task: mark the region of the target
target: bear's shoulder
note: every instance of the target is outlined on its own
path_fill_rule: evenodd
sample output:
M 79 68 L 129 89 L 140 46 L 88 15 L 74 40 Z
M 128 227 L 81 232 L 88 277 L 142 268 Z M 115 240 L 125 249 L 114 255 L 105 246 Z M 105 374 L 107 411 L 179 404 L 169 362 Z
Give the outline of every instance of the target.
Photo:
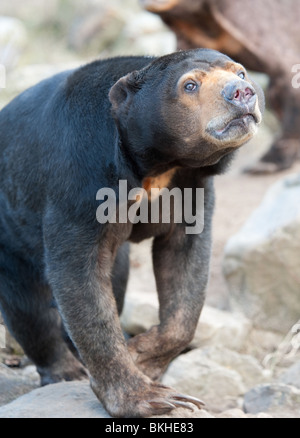
M 91 89 L 93 88 L 98 91 L 102 90 L 106 92 L 112 85 L 122 77 L 136 70 L 141 70 L 157 58 L 144 56 L 130 56 L 126 57 L 117 57 L 94 61 L 79 68 L 74 71 L 68 76 L 65 86 L 66 95 L 70 95 L 75 91 L 86 89 Z

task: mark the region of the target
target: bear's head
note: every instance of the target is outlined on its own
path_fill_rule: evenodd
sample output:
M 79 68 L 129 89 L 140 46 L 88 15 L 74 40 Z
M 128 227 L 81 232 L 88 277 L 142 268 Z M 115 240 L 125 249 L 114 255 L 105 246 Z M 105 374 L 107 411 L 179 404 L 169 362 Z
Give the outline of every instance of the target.
M 109 95 L 113 110 L 113 115 L 117 123 L 122 141 L 140 165 L 152 173 L 165 166 L 202 167 L 215 165 L 225 156 L 231 153 L 247 142 L 254 136 L 261 121 L 264 108 L 264 95 L 262 90 L 249 76 L 244 67 L 219 52 L 204 49 L 179 52 L 156 59 L 141 71 L 135 71 L 120 79 L 112 88 Z

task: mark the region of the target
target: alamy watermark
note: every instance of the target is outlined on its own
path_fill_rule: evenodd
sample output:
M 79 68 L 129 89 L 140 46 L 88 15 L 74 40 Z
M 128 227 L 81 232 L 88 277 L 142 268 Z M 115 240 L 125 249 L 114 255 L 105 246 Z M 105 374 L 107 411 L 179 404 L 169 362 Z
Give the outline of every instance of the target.
M 6 88 L 6 69 L 4 65 L 0 64 L 0 89 L 2 88 Z
M 293 64 L 292 70 L 291 70 L 294 75 L 292 79 L 292 84 L 293 88 L 298 89 L 300 88 L 300 64 L 295 64 L 294 66 Z
M 204 188 L 185 188 L 182 190 L 177 187 L 170 190 L 167 188 L 151 188 L 150 192 L 142 188 L 134 188 L 128 191 L 127 180 L 119 180 L 119 191 L 117 194 L 112 188 L 102 188 L 97 192 L 96 199 L 101 202 L 97 210 L 96 215 L 98 222 L 102 224 L 109 223 L 130 223 L 135 224 L 140 223 L 145 224 L 172 223 L 185 223 L 185 234 L 202 234 L 204 227 Z

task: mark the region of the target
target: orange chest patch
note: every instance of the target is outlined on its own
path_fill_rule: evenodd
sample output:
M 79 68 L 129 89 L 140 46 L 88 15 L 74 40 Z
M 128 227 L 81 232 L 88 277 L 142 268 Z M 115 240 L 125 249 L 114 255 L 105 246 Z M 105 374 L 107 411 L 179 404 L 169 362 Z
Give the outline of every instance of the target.
M 154 188 L 160 189 L 165 188 L 169 186 L 173 177 L 176 172 L 177 168 L 174 168 L 156 177 L 149 177 L 144 179 L 143 183 L 143 187 L 146 191 L 148 193 L 149 199 L 151 195 L 151 189 Z

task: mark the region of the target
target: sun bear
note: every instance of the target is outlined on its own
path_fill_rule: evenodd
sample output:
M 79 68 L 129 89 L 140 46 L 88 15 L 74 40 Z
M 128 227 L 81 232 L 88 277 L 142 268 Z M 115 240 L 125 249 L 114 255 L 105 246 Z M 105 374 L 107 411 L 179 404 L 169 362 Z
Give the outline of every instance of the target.
M 29 357 L 36 365 L 43 385 L 59 381 L 84 378 L 88 372 L 92 389 L 112 417 L 139 417 L 163 414 L 177 407 L 203 406 L 198 399 L 180 394 L 157 382 L 170 361 L 186 347 L 193 337 L 204 301 L 209 269 L 211 238 L 211 222 L 214 204 L 213 176 L 224 171 L 236 150 L 253 137 L 262 119 L 264 97 L 261 88 L 251 80 L 243 66 L 214 50 L 193 50 L 179 52 L 162 57 L 124 57 L 96 61 L 78 69 L 64 72 L 47 79 L 19 95 L 0 112 L 0 308 L 7 326 Z M 137 242 L 153 237 L 153 264 L 160 304 L 160 324 L 125 342 L 119 319 L 124 297 L 128 272 L 128 242 Z M 204 228 L 200 234 L 187 234 L 185 219 L 175 221 L 173 212 L 169 223 L 162 220 L 145 223 L 120 219 L 121 203 L 118 191 L 120 181 L 126 181 L 127 190 L 142 189 L 148 193 L 151 188 L 204 189 Z M 99 223 L 95 213 L 103 201 L 96 199 L 100 188 L 107 188 L 116 194 L 117 206 L 116 222 Z M 193 195 L 191 201 L 191 209 L 199 208 Z M 125 206 L 129 209 L 131 200 Z

